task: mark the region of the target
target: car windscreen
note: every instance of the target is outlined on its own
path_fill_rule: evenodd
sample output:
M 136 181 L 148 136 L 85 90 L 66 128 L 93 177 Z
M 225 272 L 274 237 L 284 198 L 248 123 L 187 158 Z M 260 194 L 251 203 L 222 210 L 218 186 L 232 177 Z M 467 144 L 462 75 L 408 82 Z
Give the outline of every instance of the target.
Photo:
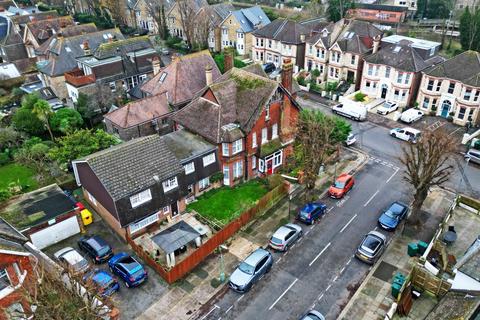
M 273 237 L 271 239 L 272 244 L 273 243 L 278 244 L 282 244 L 283 241 L 280 239 Z
M 107 246 L 99 248 L 96 250 L 98 255 L 101 256 L 105 255 L 110 251 L 110 247 Z
M 254 271 L 254 267 L 244 262 L 243 262 L 239 265 L 239 269 L 243 272 L 247 274 L 252 275 Z
M 305 318 L 302 319 L 304 320 L 323 320 L 317 316 L 312 314 L 308 314 L 309 315 L 305 316 Z
M 88 261 L 86 259 L 82 259 L 80 260 L 76 263 L 75 264 L 73 267 L 75 270 L 81 270 L 85 268 L 88 264 Z
M 139 263 L 131 257 L 123 257 L 120 262 L 125 269 L 129 271 L 130 274 L 137 271 L 139 266 Z
M 373 253 L 376 251 L 380 244 L 380 240 L 376 237 L 370 235 L 368 236 L 367 236 L 362 244 L 362 250 L 363 248 L 366 252 Z
M 335 181 L 334 186 L 334 187 L 339 189 L 343 189 L 345 185 L 345 182 L 343 181 Z
M 303 217 L 308 217 L 309 215 L 311 213 L 303 210 L 301 211 L 300 212 L 300 216 Z

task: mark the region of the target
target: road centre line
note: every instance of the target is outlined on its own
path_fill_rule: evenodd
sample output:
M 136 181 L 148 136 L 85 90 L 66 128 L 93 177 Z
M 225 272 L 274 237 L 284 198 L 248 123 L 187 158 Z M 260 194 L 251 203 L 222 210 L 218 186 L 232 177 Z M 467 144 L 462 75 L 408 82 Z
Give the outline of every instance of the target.
M 366 207 L 374 197 L 378 194 L 380 190 L 377 190 L 371 197 L 364 205 L 364 207 Z
M 310 262 L 309 266 L 311 266 L 320 256 L 331 244 L 331 242 L 329 242 L 316 257 Z
M 346 264 L 347 266 L 351 263 L 352 259 L 351 257 L 347 262 Z
M 219 306 L 215 304 L 213 308 L 199 320 L 203 320 L 204 319 L 216 309 L 218 308 L 219 310 L 220 308 Z
M 386 181 L 387 184 L 398 172 L 399 170 L 398 166 L 395 170 L 395 171 Z
M 233 307 L 233 305 L 232 305 L 225 311 L 226 315 L 230 310 L 231 312 L 231 310 Z
M 320 298 L 323 298 L 324 294 L 323 293 L 318 297 L 317 301 L 318 299 L 318 301 L 322 299 Z
M 241 295 L 236 301 L 239 302 L 242 298 L 243 300 L 244 295 Z
M 357 216 L 357 214 L 355 214 L 346 224 L 340 231 L 341 234 L 349 225 Z
M 340 270 L 340 274 L 343 273 L 346 267 L 345 266 Z
M 334 282 L 338 279 L 338 275 L 334 277 L 333 282 Z
M 298 278 L 295 278 L 295 279 L 289 286 L 275 301 L 269 308 L 268 310 L 271 310 L 277 303 L 293 286 L 298 280 Z
M 331 284 L 328 286 L 327 287 L 325 290 L 326 293 L 331 287 Z

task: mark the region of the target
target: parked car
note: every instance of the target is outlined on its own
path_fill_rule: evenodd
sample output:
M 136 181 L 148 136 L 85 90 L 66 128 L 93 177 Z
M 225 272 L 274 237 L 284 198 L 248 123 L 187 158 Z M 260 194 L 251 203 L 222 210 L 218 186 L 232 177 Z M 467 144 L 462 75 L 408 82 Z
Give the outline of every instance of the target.
M 351 119 L 359 121 L 365 120 L 367 116 L 367 109 L 364 107 L 353 105 L 348 105 L 340 104 L 332 107 L 332 111 L 334 114 L 338 114 Z
M 400 120 L 406 123 L 412 123 L 420 119 L 424 114 L 422 111 L 412 108 L 403 112 L 400 118 Z
M 345 142 L 346 146 L 350 146 L 356 143 L 357 139 L 356 140 L 356 135 L 352 133 L 350 133 L 347 138 Z
M 73 248 L 69 247 L 66 247 L 54 253 L 54 256 L 65 269 L 70 272 L 77 273 L 82 273 L 87 271 L 90 267 L 87 260 L 77 251 Z
M 263 63 L 262 67 L 264 71 L 268 74 L 274 71 L 276 68 L 275 64 L 271 62 L 269 62 L 264 64 Z
M 302 320 L 325 320 L 325 317 L 319 312 L 315 310 L 310 310 L 299 319 Z
M 384 210 L 378 220 L 379 226 L 386 230 L 395 230 L 398 225 L 402 219 L 406 217 L 408 210 L 408 206 L 399 202 L 394 202 L 385 210 Z
M 83 278 L 84 283 L 91 283 L 94 287 L 98 289 L 98 293 L 101 297 L 110 296 L 114 293 L 119 291 L 120 287 L 118 282 L 116 278 L 108 272 L 104 270 L 99 269 L 95 269 L 87 273 Z
M 413 143 L 417 142 L 421 135 L 421 131 L 418 130 L 413 128 L 407 127 L 403 127 L 405 128 L 395 128 L 390 130 L 390 135 L 393 137 L 406 141 Z
M 162 55 L 169 55 L 170 53 L 168 48 L 161 48 L 160 51 Z
M 301 210 L 299 212 L 297 216 L 297 219 L 307 224 L 314 224 L 325 212 L 327 207 L 326 205 L 322 203 L 317 202 L 315 203 L 309 203 L 303 206 Z
M 361 243 L 357 249 L 355 256 L 359 259 L 369 264 L 374 264 L 382 253 L 385 247 L 386 243 L 386 237 L 382 233 L 375 231 L 370 231 L 364 238 Z
M 256 282 L 265 274 L 269 272 L 273 264 L 273 258 L 271 253 L 261 248 L 259 248 L 252 253 L 242 262 L 240 264 L 232 274 L 229 280 L 229 286 L 235 291 L 241 293 L 247 292 L 253 285 Z
M 377 108 L 377 113 L 382 115 L 386 115 L 399 109 L 397 103 L 389 101 L 385 101 L 383 105 Z
M 102 263 L 108 261 L 113 255 L 112 249 L 104 239 L 97 235 L 92 236 L 84 236 L 79 239 L 78 245 L 80 249 L 88 254 L 92 260 L 93 263 Z
M 148 276 L 147 270 L 136 260 L 126 252 L 121 252 L 114 255 L 108 262 L 109 267 L 111 272 L 119 276 L 124 282 L 126 287 L 128 288 L 137 286 L 147 280 Z
M 303 232 L 300 226 L 295 224 L 289 223 L 277 229 L 270 239 L 269 244 L 270 247 L 276 250 L 283 251 L 287 251 L 290 246 L 302 236 Z
M 468 161 L 473 163 L 480 164 L 480 150 L 472 149 L 470 149 L 465 155 L 465 159 L 467 160 L 468 158 Z
M 269 78 L 275 80 L 281 75 L 282 71 L 282 69 L 280 68 L 275 69 L 271 74 L 270 72 Z
M 341 198 L 348 192 L 353 188 L 355 182 L 354 177 L 350 175 L 345 173 L 341 173 L 336 179 L 334 183 L 335 184 L 332 184 L 328 190 L 328 193 L 330 197 L 339 199 L 340 198 Z

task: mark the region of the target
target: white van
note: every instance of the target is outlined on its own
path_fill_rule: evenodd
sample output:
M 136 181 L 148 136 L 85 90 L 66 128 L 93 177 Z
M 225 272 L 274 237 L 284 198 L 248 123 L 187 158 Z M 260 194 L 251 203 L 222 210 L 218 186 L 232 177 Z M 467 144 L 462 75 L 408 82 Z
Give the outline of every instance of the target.
M 420 119 L 424 114 L 422 111 L 412 108 L 403 112 L 401 116 L 400 120 L 406 123 L 412 123 Z
M 403 127 L 405 128 L 395 128 L 391 130 L 390 131 L 390 135 L 393 137 L 406 141 L 413 143 L 417 142 L 421 135 L 421 131 L 418 130 L 413 128 L 407 127 Z
M 363 107 L 352 105 L 348 105 L 340 104 L 332 107 L 332 113 L 337 114 L 359 121 L 365 120 L 367 115 L 367 111 L 365 107 Z

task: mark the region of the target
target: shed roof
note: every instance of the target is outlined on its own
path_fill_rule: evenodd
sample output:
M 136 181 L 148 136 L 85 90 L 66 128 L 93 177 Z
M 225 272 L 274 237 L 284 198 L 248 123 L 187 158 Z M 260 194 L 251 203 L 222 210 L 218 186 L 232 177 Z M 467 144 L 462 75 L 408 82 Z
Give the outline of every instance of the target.
M 152 239 L 164 252 L 168 254 L 173 252 L 176 250 L 181 248 L 197 238 L 200 237 L 200 233 L 184 221 L 182 220 L 165 230 L 159 233 L 152 237 Z

